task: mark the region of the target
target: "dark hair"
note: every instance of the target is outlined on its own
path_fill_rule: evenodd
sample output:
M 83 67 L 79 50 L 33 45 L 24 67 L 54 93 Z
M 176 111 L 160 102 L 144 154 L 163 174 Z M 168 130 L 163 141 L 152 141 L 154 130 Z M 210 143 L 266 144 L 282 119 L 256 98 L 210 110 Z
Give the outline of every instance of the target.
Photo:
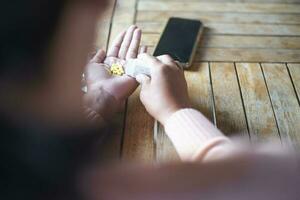
M 43 63 L 43 58 L 53 36 L 62 11 L 67 1 L 68 0 L 2 0 L 0 4 L 0 23 L 1 27 L 0 38 L 0 79 L 11 79 L 21 81 L 26 81 L 35 79 L 45 70 L 45 66 Z

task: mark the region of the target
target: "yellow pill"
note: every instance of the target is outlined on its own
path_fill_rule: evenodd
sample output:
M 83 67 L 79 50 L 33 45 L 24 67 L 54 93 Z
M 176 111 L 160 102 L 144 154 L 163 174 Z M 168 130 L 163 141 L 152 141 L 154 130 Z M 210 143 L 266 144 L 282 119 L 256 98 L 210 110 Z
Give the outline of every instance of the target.
M 115 63 L 113 64 L 112 65 L 110 69 L 111 73 L 114 75 L 119 75 L 120 76 L 124 74 L 124 70 L 122 66 L 122 65 Z

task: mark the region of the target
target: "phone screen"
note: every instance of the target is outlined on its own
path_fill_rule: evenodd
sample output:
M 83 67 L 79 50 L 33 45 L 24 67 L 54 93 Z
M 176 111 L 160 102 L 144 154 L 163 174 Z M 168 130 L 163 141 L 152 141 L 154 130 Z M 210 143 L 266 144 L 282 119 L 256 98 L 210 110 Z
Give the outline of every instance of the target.
M 192 57 L 195 51 L 198 44 L 199 38 L 203 27 L 201 21 L 195 20 L 186 19 L 178 18 L 170 18 L 157 45 L 153 55 L 157 56 L 165 54 L 169 54 L 172 58 L 182 63 L 190 65 L 191 63 Z

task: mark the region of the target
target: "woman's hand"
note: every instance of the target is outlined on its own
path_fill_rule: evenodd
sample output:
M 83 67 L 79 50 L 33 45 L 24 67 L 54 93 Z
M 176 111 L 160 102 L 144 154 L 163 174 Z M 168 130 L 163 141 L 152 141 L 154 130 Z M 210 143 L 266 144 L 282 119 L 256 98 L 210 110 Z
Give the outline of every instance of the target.
M 139 52 L 145 52 L 145 48 L 140 48 L 141 32 L 142 31 L 135 26 L 131 26 L 128 30 L 119 34 L 112 44 L 112 47 L 108 51 L 107 55 L 103 50 L 99 50 L 86 67 L 85 74 L 85 79 L 87 87 L 87 92 L 84 96 L 84 101 L 87 108 L 99 114 L 105 118 L 109 118 L 116 112 L 121 109 L 127 99 L 134 91 L 137 88 L 138 84 L 135 79 L 125 75 L 123 76 L 112 76 L 109 69 L 112 64 L 117 63 L 123 65 L 127 59 L 136 58 Z
M 141 61 L 148 65 L 151 69 L 151 79 L 147 76 L 143 75 L 138 75 L 136 79 L 142 86 L 140 96 L 140 98 L 147 111 L 156 119 L 163 124 L 172 114 L 180 109 L 190 107 L 190 105 L 187 88 L 187 84 L 184 75 L 183 71 L 178 65 L 170 56 L 166 55 L 155 57 L 151 56 L 147 54 L 142 54 L 138 56 Z

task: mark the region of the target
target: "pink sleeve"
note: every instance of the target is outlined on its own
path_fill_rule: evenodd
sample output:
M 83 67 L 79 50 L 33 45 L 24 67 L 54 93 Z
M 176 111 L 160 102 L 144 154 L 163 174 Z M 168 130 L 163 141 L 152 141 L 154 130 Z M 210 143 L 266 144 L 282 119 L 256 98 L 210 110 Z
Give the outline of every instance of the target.
M 165 130 L 170 139 L 175 147 L 181 159 L 185 161 L 200 160 L 204 159 L 204 156 L 207 160 L 207 156 L 212 154 L 210 153 L 216 149 L 228 148 L 228 144 L 230 144 L 230 140 L 211 123 L 203 114 L 198 111 L 194 109 L 181 109 L 175 113 L 169 118 L 165 124 Z
M 265 144 L 263 149 L 257 148 L 253 149 L 240 146 L 226 137 L 208 120 L 199 112 L 193 109 L 182 109 L 173 114 L 166 122 L 165 127 L 166 132 L 172 141 L 182 160 L 189 161 L 195 160 L 199 162 L 193 162 L 171 163 L 160 165 L 118 165 L 114 168 L 110 166 L 106 169 L 102 168 L 98 170 L 98 174 L 91 174 L 88 176 L 89 180 L 82 181 L 87 194 L 95 199 L 113 199 L 132 200 L 145 199 L 149 200 L 156 199 L 172 200 L 181 199 L 196 199 L 225 200 L 237 199 L 241 200 L 260 199 L 268 200 L 299 199 L 300 172 L 299 167 L 299 159 L 290 154 L 285 154 L 282 150 L 275 152 L 276 148 L 272 148 L 270 153 L 265 151 Z M 205 162 L 213 160 L 215 162 Z M 97 171 L 90 170 L 96 173 Z

